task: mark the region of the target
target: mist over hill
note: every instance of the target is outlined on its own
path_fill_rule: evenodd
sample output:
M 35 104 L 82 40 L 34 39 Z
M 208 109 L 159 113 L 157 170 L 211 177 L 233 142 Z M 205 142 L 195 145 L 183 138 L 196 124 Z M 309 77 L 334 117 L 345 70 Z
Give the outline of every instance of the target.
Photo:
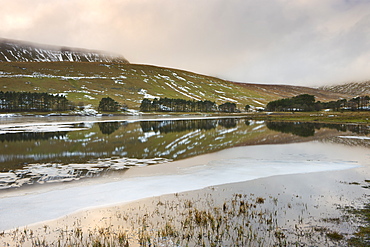
M 82 49 L 63 47 L 56 47 L 29 43 L 21 41 L 17 41 L 4 39 L 0 39 L 0 62 L 59 62 L 63 61 L 74 62 L 105 62 L 128 63 L 128 62 L 124 57 L 111 55 L 107 53 L 97 51 L 93 51 Z

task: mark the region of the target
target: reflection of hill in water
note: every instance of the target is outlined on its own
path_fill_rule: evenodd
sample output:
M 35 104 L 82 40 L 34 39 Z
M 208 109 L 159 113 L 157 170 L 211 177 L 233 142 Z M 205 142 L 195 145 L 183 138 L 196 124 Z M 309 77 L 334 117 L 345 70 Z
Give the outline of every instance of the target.
M 129 122 L 124 121 L 110 122 L 101 122 L 93 124 L 76 124 L 75 127 L 85 129 L 60 133 L 56 132 L 40 133 L 28 133 L 6 134 L 2 135 L 4 143 L 0 142 L 0 171 L 5 171 L 22 168 L 25 164 L 42 163 L 59 163 L 63 164 L 74 163 L 84 163 L 98 158 L 123 157 L 144 159 L 161 157 L 171 159 L 179 159 L 216 151 L 244 143 L 248 140 L 264 139 L 260 136 L 265 135 L 267 130 L 263 122 L 256 122 L 235 118 L 222 118 L 219 119 L 177 120 Z
M 238 119 L 232 118 L 228 118 L 224 119 L 211 119 L 189 120 L 178 120 L 156 121 L 144 121 L 139 123 L 144 133 L 145 132 L 151 132 L 151 131 L 163 133 L 177 132 L 195 130 L 208 130 L 215 129 L 218 125 L 227 128 L 233 128 L 237 126 Z
M 314 136 L 316 131 L 324 128 L 338 130 L 336 131 L 344 132 L 348 131 L 359 134 L 364 134 L 366 135 L 370 133 L 368 126 L 364 125 L 360 125 L 336 124 L 317 123 L 307 122 L 266 122 L 266 126 L 270 129 L 284 133 L 290 133 L 299 136 L 305 137 Z
M 332 143 L 341 144 L 349 146 L 359 146 L 363 147 L 370 148 L 370 139 L 364 138 L 358 137 L 360 138 L 353 137 L 355 138 L 350 138 L 350 136 L 346 136 L 344 137 L 334 137 L 323 140 L 323 142 L 327 142 Z
M 277 131 L 284 133 L 290 133 L 299 136 L 305 137 L 314 136 L 315 132 L 315 127 L 311 124 L 307 123 L 293 122 L 267 122 L 266 125 L 269 129 Z
M 16 133 L 0 134 L 0 142 L 15 142 L 34 141 L 40 140 L 59 139 L 64 139 L 68 132 L 19 132 L 21 133 Z
M 207 120 L 203 119 L 205 120 L 196 120 L 192 121 L 184 120 L 178 120 L 156 121 L 152 121 L 140 122 L 140 125 L 144 133 L 145 132 L 151 132 L 151 131 L 163 133 L 178 132 L 196 130 L 208 130 L 216 128 L 217 124 L 217 120 Z
M 149 165 L 171 159 L 180 159 L 217 151 L 235 146 L 273 144 L 278 144 L 316 140 L 328 140 L 349 145 L 355 145 L 368 146 L 369 140 L 347 139 L 335 137 L 339 135 L 348 135 L 352 130 L 352 133 L 368 133 L 368 127 L 361 125 L 344 125 L 309 123 L 279 122 L 270 122 L 252 121 L 240 118 L 224 118 L 218 119 L 147 121 L 129 123 L 125 121 L 115 122 L 104 122 L 76 125 L 80 130 L 65 132 L 48 132 L 40 133 L 34 132 L 14 133 L 0 135 L 0 172 L 6 172 L 1 174 L 0 185 L 7 179 L 6 186 L 13 186 L 19 178 L 29 183 L 47 182 L 57 180 L 66 181 L 103 174 L 107 170 L 114 168 L 118 164 L 120 169 L 135 165 Z M 43 172 L 50 170 L 50 174 Z
M 127 122 L 101 122 L 97 123 L 101 132 L 104 134 L 105 134 L 109 135 L 113 133 L 121 127 L 121 126 L 126 125 L 127 125 Z
M 308 141 L 338 135 L 342 131 L 352 130 L 357 133 L 363 133 L 369 131 L 364 126 L 350 125 L 336 125 L 285 123 L 279 122 L 267 122 L 250 121 L 240 118 L 222 118 L 218 119 L 178 120 L 129 122 L 124 121 L 116 122 L 101 122 L 83 126 L 76 125 L 76 127 L 83 127 L 85 129 L 67 132 L 29 133 L 5 134 L 1 135 L 0 150 L 0 172 L 22 168 L 25 164 L 46 163 L 58 163 L 63 164 L 92 162 L 97 159 L 101 158 L 122 157 L 144 159 L 160 158 L 175 159 L 182 159 L 193 156 L 217 151 L 234 146 L 286 143 Z

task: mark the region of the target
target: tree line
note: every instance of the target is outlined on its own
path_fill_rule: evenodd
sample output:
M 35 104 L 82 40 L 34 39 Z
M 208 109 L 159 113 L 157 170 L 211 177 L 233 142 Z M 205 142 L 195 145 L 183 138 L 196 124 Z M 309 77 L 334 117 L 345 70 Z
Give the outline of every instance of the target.
M 52 111 L 63 111 L 75 109 L 72 103 L 66 99 L 65 95 L 55 95 L 46 93 L 28 92 L 18 92 L 8 91 L 6 92 L 0 91 L 0 112 L 9 112 L 32 111 L 45 111 L 43 112 Z
M 269 102 L 266 107 L 267 112 L 268 111 L 309 111 L 320 110 L 316 108 L 317 104 L 315 102 L 315 96 L 307 94 L 303 94 L 290 98 L 286 98 L 273 101 Z
M 315 96 L 307 94 L 303 94 L 294 97 L 281 99 L 269 102 L 266 107 L 265 111 L 282 111 L 286 112 L 289 111 L 319 111 L 323 109 L 332 109 L 333 111 L 348 110 L 370 110 L 370 96 L 361 96 L 355 97 L 349 100 L 345 99 L 341 99 L 336 101 L 323 102 L 319 101 L 315 101 Z
M 181 99 L 162 98 L 158 99 L 154 99 L 153 101 L 149 99 L 143 99 L 140 106 L 140 110 L 143 112 L 149 112 L 153 111 L 162 112 L 228 112 L 232 113 L 239 112 L 235 103 L 227 102 L 218 106 L 216 103 L 208 100 L 203 101 L 187 100 Z

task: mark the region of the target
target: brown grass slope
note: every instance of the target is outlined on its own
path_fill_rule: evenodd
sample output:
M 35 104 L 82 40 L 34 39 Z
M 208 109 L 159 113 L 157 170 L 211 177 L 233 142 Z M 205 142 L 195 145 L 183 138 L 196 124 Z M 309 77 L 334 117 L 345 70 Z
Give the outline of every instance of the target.
M 144 97 L 157 97 L 180 98 L 188 100 L 210 100 L 220 104 L 226 102 L 235 102 L 241 110 L 247 104 L 256 107 L 262 107 L 272 100 L 307 93 L 315 95 L 317 100 L 326 101 L 349 97 L 348 95 L 335 93 L 311 88 L 285 85 L 267 85 L 235 83 L 217 78 L 198 74 L 182 70 L 146 65 L 120 63 L 86 62 L 1 62 L 0 67 L 0 91 L 14 91 L 64 93 L 68 99 L 76 103 L 90 104 L 97 106 L 101 98 L 109 96 L 121 103 L 127 104 L 129 108 L 137 109 Z
M 284 85 L 272 85 L 262 84 L 240 83 L 233 83 L 239 85 L 247 89 L 251 90 L 264 92 L 266 94 L 271 95 L 271 97 L 282 98 L 291 97 L 296 96 L 302 94 L 308 94 L 313 95 L 317 98 L 315 99 L 323 102 L 345 98 L 349 98 L 350 95 L 340 92 L 334 92 L 330 91 L 320 88 L 319 89 L 307 87 L 300 86 Z
M 350 95 L 353 97 L 366 95 L 370 95 L 370 81 L 367 81 L 363 82 L 354 82 L 336 85 L 326 86 L 320 87 L 319 89 L 325 90 L 334 93 L 341 93 Z

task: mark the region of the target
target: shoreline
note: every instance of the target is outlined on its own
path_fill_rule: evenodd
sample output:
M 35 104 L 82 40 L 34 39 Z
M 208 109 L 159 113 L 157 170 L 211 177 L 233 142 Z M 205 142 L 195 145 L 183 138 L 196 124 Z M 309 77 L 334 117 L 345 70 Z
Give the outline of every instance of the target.
M 370 111 L 343 111 L 339 112 L 331 111 L 320 111 L 318 112 L 249 112 L 231 113 L 195 112 L 156 112 L 132 114 L 128 113 L 107 113 L 94 115 L 53 113 L 42 114 L 14 113 L 0 113 L 0 121 L 15 120 L 22 118 L 27 118 L 35 120 L 46 120 L 51 121 L 55 118 L 59 120 L 58 118 L 93 118 L 112 119 L 119 118 L 118 120 L 127 118 L 129 120 L 145 120 L 149 119 L 153 121 L 160 120 L 165 120 L 168 118 L 192 119 L 205 118 L 247 118 L 251 120 L 278 121 L 299 121 L 304 122 L 327 123 L 368 124 L 370 123 Z

